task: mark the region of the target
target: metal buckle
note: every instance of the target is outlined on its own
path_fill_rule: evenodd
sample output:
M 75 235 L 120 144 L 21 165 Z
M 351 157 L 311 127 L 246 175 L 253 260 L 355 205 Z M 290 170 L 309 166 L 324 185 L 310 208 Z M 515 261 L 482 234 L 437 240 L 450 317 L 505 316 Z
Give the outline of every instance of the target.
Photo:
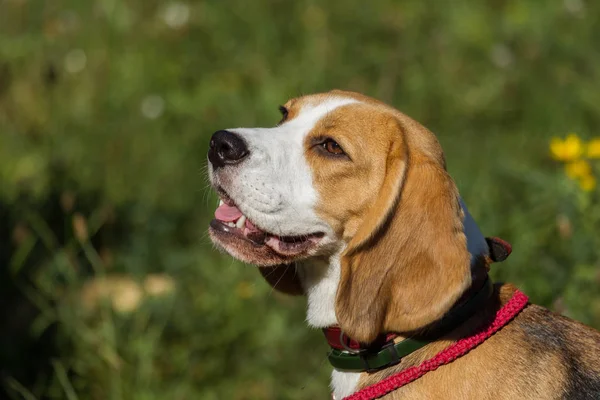
M 351 348 L 347 345 L 346 344 L 343 338 L 344 334 L 343 330 L 340 329 L 340 334 L 339 339 L 342 346 L 345 350 L 346 351 L 352 354 L 359 354 L 364 351 L 362 350 L 356 350 Z

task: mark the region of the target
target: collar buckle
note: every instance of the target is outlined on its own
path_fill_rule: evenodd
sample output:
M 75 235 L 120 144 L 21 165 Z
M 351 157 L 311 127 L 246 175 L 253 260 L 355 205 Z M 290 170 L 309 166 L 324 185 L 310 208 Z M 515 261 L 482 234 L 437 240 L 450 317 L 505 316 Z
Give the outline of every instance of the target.
M 346 344 L 346 340 L 344 340 L 344 337 L 349 338 L 344 332 L 341 328 L 340 330 L 339 339 L 339 341 L 344 350 L 345 351 L 352 354 L 360 354 L 364 352 L 364 349 L 354 349 L 350 347 Z

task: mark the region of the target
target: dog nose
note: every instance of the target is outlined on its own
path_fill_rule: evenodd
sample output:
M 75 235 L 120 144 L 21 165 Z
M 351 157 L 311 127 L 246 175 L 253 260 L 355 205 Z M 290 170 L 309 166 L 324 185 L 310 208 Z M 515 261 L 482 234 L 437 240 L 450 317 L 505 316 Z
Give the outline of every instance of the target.
M 240 136 L 232 132 L 224 130 L 221 130 L 214 133 L 210 141 L 210 145 L 208 153 L 209 160 L 215 168 L 222 167 L 229 164 L 235 164 L 243 160 L 249 153 L 246 143 Z

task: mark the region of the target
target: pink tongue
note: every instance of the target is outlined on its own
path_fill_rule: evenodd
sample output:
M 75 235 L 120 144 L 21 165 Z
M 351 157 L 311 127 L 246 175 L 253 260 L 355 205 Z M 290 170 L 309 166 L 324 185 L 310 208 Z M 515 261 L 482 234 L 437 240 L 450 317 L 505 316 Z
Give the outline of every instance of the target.
M 214 214 L 216 219 L 221 221 L 228 222 L 233 222 L 239 219 L 243 215 L 241 211 L 237 207 L 233 206 L 229 206 L 225 204 L 223 204 L 216 209 Z

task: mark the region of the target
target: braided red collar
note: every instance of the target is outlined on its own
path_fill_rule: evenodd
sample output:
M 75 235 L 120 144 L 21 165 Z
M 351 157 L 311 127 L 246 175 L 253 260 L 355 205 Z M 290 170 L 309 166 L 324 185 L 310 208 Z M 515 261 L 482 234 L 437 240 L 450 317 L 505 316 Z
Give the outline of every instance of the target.
M 491 323 L 474 334 L 459 340 L 436 355 L 417 366 L 410 367 L 384 379 L 384 380 L 360 390 L 352 395 L 344 398 L 343 400 L 370 400 L 379 398 L 419 378 L 428 372 L 432 371 L 443 365 L 447 364 L 464 355 L 482 343 L 507 324 L 527 306 L 528 302 L 528 297 L 517 289 L 512 297 L 501 309 L 497 311 L 495 318 Z

